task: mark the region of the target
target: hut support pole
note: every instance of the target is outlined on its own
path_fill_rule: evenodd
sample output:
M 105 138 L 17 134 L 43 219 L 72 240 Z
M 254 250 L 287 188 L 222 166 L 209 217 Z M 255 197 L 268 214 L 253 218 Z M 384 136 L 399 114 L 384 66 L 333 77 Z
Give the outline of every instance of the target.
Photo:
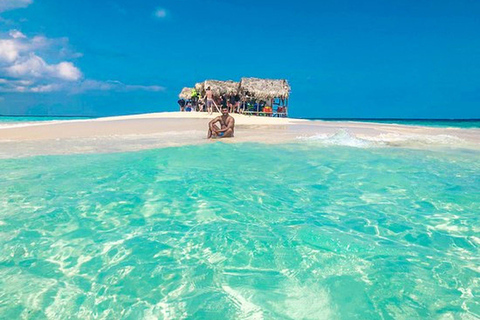
M 215 102 L 216 101 L 212 100 L 215 106 L 218 113 L 222 113 L 221 112 L 219 108 Z

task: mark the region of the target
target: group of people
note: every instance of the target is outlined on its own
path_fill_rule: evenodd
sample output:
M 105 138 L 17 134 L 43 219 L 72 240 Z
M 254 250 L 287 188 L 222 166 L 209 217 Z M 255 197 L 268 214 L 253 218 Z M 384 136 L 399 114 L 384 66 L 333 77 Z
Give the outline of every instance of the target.
M 188 100 L 182 99 L 184 98 L 178 100 L 180 111 L 184 111 L 188 112 L 193 111 L 204 112 L 206 111 L 210 114 L 212 114 L 214 110 L 219 110 L 222 108 L 227 108 L 230 113 L 240 113 L 240 103 L 241 99 L 238 94 L 230 95 L 224 94 L 219 96 L 215 96 L 209 86 L 205 91 L 205 95 L 201 98 L 199 94 L 194 88 L 192 91 L 191 98 Z

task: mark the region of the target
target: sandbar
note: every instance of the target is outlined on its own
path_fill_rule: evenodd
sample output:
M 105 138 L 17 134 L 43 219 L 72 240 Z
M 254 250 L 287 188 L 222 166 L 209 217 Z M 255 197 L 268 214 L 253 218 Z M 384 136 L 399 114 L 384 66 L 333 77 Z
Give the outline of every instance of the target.
M 8 125 L 0 127 L 0 158 L 10 158 L 40 155 L 123 152 L 165 147 L 221 142 L 230 143 L 248 142 L 261 143 L 310 143 L 322 145 L 336 145 L 354 147 L 383 147 L 471 149 L 480 150 L 480 129 L 444 128 L 364 122 L 328 121 L 265 117 L 232 114 L 236 121 L 235 138 L 212 140 L 206 139 L 207 127 L 208 122 L 219 114 L 210 115 L 196 112 L 164 112 L 156 113 L 109 117 L 83 120 L 51 121 Z

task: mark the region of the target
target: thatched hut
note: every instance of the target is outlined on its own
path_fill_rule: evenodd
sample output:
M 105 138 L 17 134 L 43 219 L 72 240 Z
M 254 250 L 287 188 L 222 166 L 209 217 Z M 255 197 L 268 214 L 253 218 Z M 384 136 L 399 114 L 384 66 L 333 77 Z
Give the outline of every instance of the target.
M 242 78 L 240 82 L 230 81 L 207 80 L 203 82 L 196 83 L 194 88 L 183 88 L 179 97 L 187 100 L 191 99 L 194 106 L 199 97 L 204 98 L 206 89 L 210 87 L 214 96 L 219 97 L 223 95 L 227 96 L 227 104 L 232 108 L 230 112 L 242 112 L 246 114 L 269 116 L 288 116 L 288 101 L 291 90 L 287 80 L 277 79 Z M 197 91 L 199 96 L 192 97 L 193 92 Z M 214 105 L 219 112 L 218 100 Z M 203 107 L 199 104 L 198 111 L 203 111 Z
M 281 79 L 270 79 L 248 78 L 242 78 L 240 84 L 240 92 L 244 101 L 250 100 L 255 102 L 256 110 L 246 110 L 246 102 L 243 103 L 243 110 L 245 113 L 258 114 L 269 114 L 281 116 L 287 116 L 288 100 L 291 89 L 287 80 Z M 261 102 L 264 102 L 264 106 L 269 107 L 267 112 L 263 111 L 261 106 Z
M 284 99 L 288 99 L 290 91 L 290 87 L 287 80 L 279 79 L 270 79 L 248 78 L 242 78 L 240 84 L 240 91 L 244 94 L 248 94 L 253 97 L 260 100 L 269 100 L 277 98 Z
M 199 82 L 201 83 L 196 83 L 195 86 L 196 91 L 202 95 L 203 95 L 204 91 L 204 82 Z
M 230 81 L 206 80 L 203 85 L 205 89 L 209 87 L 214 95 L 216 96 L 225 95 L 223 94 L 230 95 L 234 95 L 238 94 L 239 90 L 239 82 Z
M 192 98 L 192 88 L 184 87 L 179 95 L 179 98 L 183 99 L 188 100 Z

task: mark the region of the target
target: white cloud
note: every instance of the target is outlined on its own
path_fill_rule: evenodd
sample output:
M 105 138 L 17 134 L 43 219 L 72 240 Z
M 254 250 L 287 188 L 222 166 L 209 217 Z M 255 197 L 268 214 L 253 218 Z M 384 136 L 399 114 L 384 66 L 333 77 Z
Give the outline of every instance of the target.
M 166 18 L 167 14 L 167 11 L 165 9 L 161 8 L 157 8 L 154 13 L 154 16 L 161 19 Z
M 32 81 L 9 80 L 0 78 L 0 92 L 9 92 L 26 93 L 24 92 L 40 93 L 59 92 L 59 91 L 72 93 L 75 94 L 79 94 L 88 91 L 113 91 L 118 92 L 141 91 L 160 92 L 165 90 L 165 87 L 154 85 L 149 86 L 143 85 L 130 85 L 122 83 L 118 81 L 102 81 L 86 79 L 72 82 L 55 82 L 47 84 L 37 84 Z
M 62 86 L 60 85 L 62 84 L 49 84 L 45 85 L 40 85 L 33 87 L 32 86 L 29 90 L 29 92 L 40 93 L 58 91 L 60 91 Z
M 164 87 L 153 85 L 149 86 L 141 85 L 131 85 L 112 80 L 104 81 L 85 79 L 80 69 L 72 62 L 63 60 L 81 57 L 82 55 L 73 51 L 69 47 L 67 38 L 51 39 L 41 36 L 29 38 L 18 30 L 12 30 L 7 34 L 0 34 L 0 92 L 28 92 L 41 93 L 61 91 L 73 93 L 81 93 L 87 91 L 151 91 L 156 92 L 165 90 Z
M 9 33 L 10 36 L 15 39 L 22 38 L 26 38 L 26 36 L 21 32 L 17 30 L 11 30 Z
M 83 76 L 79 69 L 74 66 L 71 62 L 63 62 L 56 64 L 49 65 L 40 57 L 31 52 L 27 59 L 19 59 L 12 65 L 5 68 L 6 74 L 15 78 L 56 78 L 68 81 L 74 81 L 78 80 Z
M 68 39 L 64 38 L 56 39 L 48 39 L 43 36 L 36 36 L 29 40 L 24 34 L 17 30 L 12 30 L 6 35 L 0 35 L 0 63 L 10 63 L 14 62 L 22 56 L 27 55 L 32 52 L 42 52 L 47 49 L 51 51 L 62 52 L 68 47 Z M 72 54 L 73 57 L 75 54 Z
M 79 79 L 83 76 L 82 75 L 81 71 L 70 62 L 62 62 L 58 64 L 53 66 L 52 67 L 52 76 L 58 77 L 58 78 L 70 81 L 74 81 Z
M 9 39 L 0 39 L 0 62 L 13 62 L 19 57 L 20 47 L 16 41 Z
M 154 85 L 147 86 L 143 85 L 131 85 L 125 84 L 121 82 L 112 80 L 106 81 L 89 80 L 87 79 L 79 84 L 78 86 L 72 89 L 77 93 L 87 91 L 138 91 L 136 90 L 145 91 L 158 92 L 166 90 L 163 86 Z
M 26 7 L 32 3 L 33 3 L 33 0 L 0 0 L 0 13 L 5 11 L 20 8 L 22 8 Z

